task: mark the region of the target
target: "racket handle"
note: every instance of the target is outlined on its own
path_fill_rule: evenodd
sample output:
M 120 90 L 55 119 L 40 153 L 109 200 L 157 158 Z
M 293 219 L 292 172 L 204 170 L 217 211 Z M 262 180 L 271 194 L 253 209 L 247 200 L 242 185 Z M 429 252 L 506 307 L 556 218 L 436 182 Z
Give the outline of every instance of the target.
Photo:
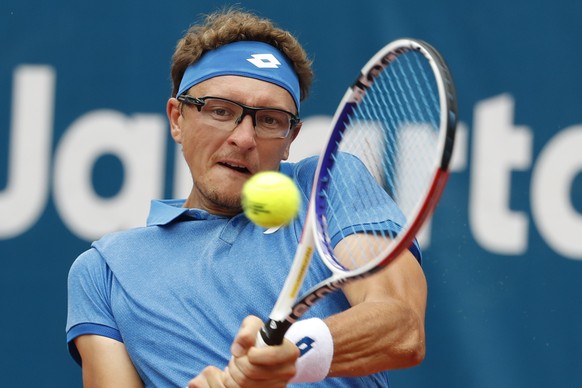
M 260 330 L 257 336 L 256 344 L 258 347 L 269 346 L 273 346 L 282 344 L 285 334 L 291 325 L 291 323 L 287 321 L 277 321 L 269 319 L 266 323 Z

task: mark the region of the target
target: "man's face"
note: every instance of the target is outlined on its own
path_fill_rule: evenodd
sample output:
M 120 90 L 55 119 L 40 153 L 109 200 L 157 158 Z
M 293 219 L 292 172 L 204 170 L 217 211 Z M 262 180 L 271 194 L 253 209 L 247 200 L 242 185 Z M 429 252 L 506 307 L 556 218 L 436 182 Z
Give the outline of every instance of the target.
M 170 99 L 167 108 L 174 140 L 182 146 L 184 157 L 189 167 L 194 183 L 192 191 L 184 206 L 200 208 L 214 214 L 233 215 L 240 212 L 240 195 L 243 184 L 256 172 L 268 170 L 278 170 L 280 161 L 287 159 L 290 145 L 299 130 L 299 126 L 283 139 L 264 139 L 256 136 L 251 117 L 247 115 L 232 131 L 219 130 L 204 124 L 200 118 L 200 113 L 194 106 L 182 104 L 175 99 Z M 296 113 L 295 104 L 290 94 L 284 89 L 274 84 L 252 78 L 233 76 L 222 76 L 212 78 L 192 87 L 187 94 L 196 97 L 210 96 L 226 98 L 249 106 L 278 108 Z

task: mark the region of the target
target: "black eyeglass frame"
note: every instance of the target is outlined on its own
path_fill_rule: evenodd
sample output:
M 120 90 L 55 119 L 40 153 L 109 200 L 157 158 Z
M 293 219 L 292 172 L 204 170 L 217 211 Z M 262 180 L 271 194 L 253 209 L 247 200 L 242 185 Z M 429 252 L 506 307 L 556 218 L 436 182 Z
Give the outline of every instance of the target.
M 237 105 L 243 109 L 241 116 L 234 122 L 238 125 L 243 120 L 246 115 L 250 115 L 252 119 L 254 128 L 256 126 L 256 113 L 259 111 L 263 111 L 268 110 L 281 112 L 289 115 L 290 119 L 290 128 L 283 138 L 287 136 L 291 130 L 295 128 L 301 121 L 299 116 L 283 109 L 267 107 L 253 107 L 225 98 L 212 96 L 196 97 L 185 94 L 176 96 L 177 100 L 188 105 L 192 105 L 196 107 L 199 113 L 208 99 L 213 99 L 228 102 Z

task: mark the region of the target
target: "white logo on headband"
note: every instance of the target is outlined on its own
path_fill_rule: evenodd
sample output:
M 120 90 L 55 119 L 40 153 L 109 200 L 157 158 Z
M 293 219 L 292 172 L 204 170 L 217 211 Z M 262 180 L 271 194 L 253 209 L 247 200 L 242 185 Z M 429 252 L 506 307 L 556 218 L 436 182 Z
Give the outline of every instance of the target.
M 276 59 L 276 57 L 271 54 L 253 54 L 251 59 L 250 57 L 246 60 L 255 65 L 257 68 L 278 68 L 281 63 Z

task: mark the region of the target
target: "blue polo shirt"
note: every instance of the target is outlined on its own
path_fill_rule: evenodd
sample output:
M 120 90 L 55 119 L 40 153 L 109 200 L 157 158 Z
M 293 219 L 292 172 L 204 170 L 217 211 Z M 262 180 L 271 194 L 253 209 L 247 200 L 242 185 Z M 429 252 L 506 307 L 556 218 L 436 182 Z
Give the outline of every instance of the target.
M 93 243 L 90 249 L 80 255 L 70 269 L 68 284 L 68 316 L 66 329 L 70 352 L 79 363 L 80 358 L 73 341 L 76 337 L 86 334 L 102 335 L 123 342 L 135 367 L 147 387 L 183 387 L 207 365 L 225 368 L 230 358 L 230 345 L 243 318 L 251 314 L 267 318 L 277 298 L 291 264 L 302 228 L 317 160 L 311 158 L 296 164 L 283 163 L 280 171 L 295 179 L 302 194 L 302 212 L 294 222 L 271 233 L 253 224 L 242 214 L 232 217 L 217 216 L 200 209 L 183 208 L 184 200 L 152 201 L 147 226 L 110 234 Z M 384 387 L 388 385 L 387 373 L 358 378 L 332 378 L 310 385 L 316 387 Z M 304 317 L 326 317 L 351 307 L 342 292 L 337 292 L 321 300 Z M 315 257 L 307 274 L 303 291 L 330 275 L 329 269 Z M 374 220 L 380 211 L 386 216 L 385 205 L 363 209 Z M 390 222 L 403 222 L 399 213 L 392 204 L 389 210 Z M 412 252 L 420 255 L 416 245 Z M 338 220 L 338 229 L 343 221 Z

